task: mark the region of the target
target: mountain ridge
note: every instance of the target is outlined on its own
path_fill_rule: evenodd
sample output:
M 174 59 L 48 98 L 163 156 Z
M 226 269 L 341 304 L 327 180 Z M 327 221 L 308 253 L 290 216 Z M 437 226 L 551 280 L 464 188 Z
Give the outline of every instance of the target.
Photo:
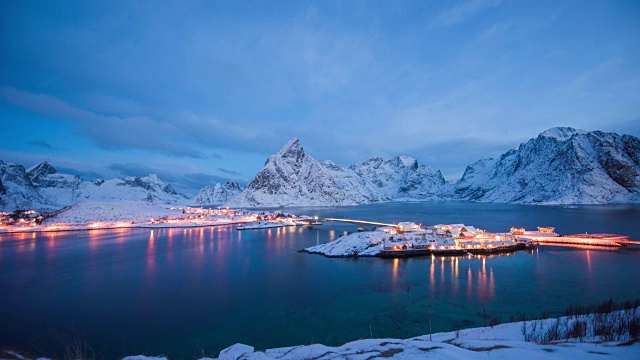
M 0 209 L 34 208 L 53 209 L 86 200 L 132 200 L 157 201 L 169 204 L 188 203 L 199 205 L 224 205 L 238 207 L 331 206 L 366 204 L 379 202 L 416 200 L 423 201 L 459 200 L 530 204 L 581 204 L 640 203 L 640 139 L 631 135 L 600 131 L 588 131 L 565 127 L 554 127 L 496 157 L 486 157 L 468 165 L 460 180 L 446 182 L 440 171 L 420 163 L 411 156 L 399 155 L 386 160 L 376 157 L 344 167 L 329 160 L 318 161 L 307 153 L 298 139 L 294 137 L 275 153 L 267 158 L 264 166 L 244 189 L 232 181 L 203 188 L 194 198 L 189 199 L 153 174 L 142 178 L 133 176 L 104 180 L 85 181 L 78 175 L 61 174 L 52 165 L 45 161 L 26 169 L 21 165 L 0 161 Z
M 130 176 L 106 180 L 100 179 L 92 181 L 83 180 L 79 175 L 60 174 L 52 165 L 45 161 L 26 170 L 21 164 L 5 163 L 0 160 L 0 183 L 2 187 L 0 194 L 0 207 L 6 211 L 21 209 L 56 210 L 86 200 L 110 201 L 137 200 L 173 204 L 185 201 L 187 197 L 175 191 L 171 185 L 163 182 L 154 173 L 144 177 Z

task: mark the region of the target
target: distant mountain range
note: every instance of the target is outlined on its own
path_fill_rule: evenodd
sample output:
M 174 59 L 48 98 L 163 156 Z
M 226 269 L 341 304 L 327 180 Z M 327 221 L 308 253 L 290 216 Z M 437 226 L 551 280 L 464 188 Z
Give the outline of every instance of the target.
M 374 158 L 347 168 L 339 166 L 330 161 L 319 162 L 305 152 L 298 139 L 292 139 L 276 154 L 268 158 L 265 166 L 239 195 L 230 200 L 227 205 L 235 207 L 323 206 L 354 205 L 387 201 L 412 199 L 425 200 L 444 199 L 445 182 L 440 172 L 420 164 L 414 159 L 407 156 L 399 156 L 386 161 L 379 158 Z
M 183 203 L 189 201 L 187 197 L 176 192 L 171 185 L 164 183 L 154 174 L 144 177 L 125 177 L 108 180 L 83 181 L 80 176 L 63 174 L 58 173 L 56 169 L 46 161 L 26 170 L 22 165 L 7 164 L 0 160 L 0 209 L 6 210 L 27 209 L 54 210 L 87 200 L 108 201 L 139 200 L 172 204 Z
M 230 180 L 223 184 L 218 183 L 213 186 L 207 186 L 199 191 L 199 193 L 192 200 L 193 204 L 204 205 L 216 205 L 225 203 L 235 196 L 242 192 L 240 185 L 233 181 Z
M 83 181 L 78 175 L 59 174 L 47 161 L 26 170 L 22 165 L 0 163 L 0 209 L 7 210 L 32 208 L 41 209 L 56 209 L 89 199 L 101 201 L 135 200 L 154 201 L 169 204 L 215 205 L 222 204 L 234 207 L 330 206 L 363 204 L 390 201 L 404 201 L 465 200 L 508 203 L 572 204 L 640 203 L 640 139 L 634 136 L 596 131 L 589 132 L 566 127 L 557 127 L 547 131 L 496 158 L 481 159 L 467 167 L 462 178 L 455 183 L 446 183 L 440 171 L 418 163 L 417 159 L 402 155 L 388 160 L 373 158 L 346 168 L 329 161 L 318 161 L 305 152 L 298 139 L 293 139 L 267 160 L 264 167 L 244 189 L 232 181 L 203 188 L 196 197 L 189 199 L 153 175 L 142 177 L 125 177 L 108 180 Z
M 547 131 L 496 158 L 484 158 L 467 167 L 462 178 L 455 183 L 447 184 L 439 171 L 418 163 L 414 158 L 402 155 L 386 160 L 375 158 L 345 168 L 328 161 L 319 162 L 305 152 L 297 139 L 292 139 L 277 153 L 268 159 L 265 166 L 242 192 L 227 203 L 231 206 L 246 207 L 316 206 L 354 205 L 387 201 L 436 200 L 465 200 L 508 203 L 575 204 L 640 203 L 640 138 L 597 131 L 588 132 L 567 127 L 557 127 Z

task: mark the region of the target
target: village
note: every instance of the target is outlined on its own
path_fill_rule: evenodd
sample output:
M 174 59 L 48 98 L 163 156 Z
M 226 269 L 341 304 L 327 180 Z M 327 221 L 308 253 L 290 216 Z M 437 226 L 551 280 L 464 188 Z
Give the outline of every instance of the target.
M 311 252 L 327 255 L 348 256 L 404 257 L 430 255 L 470 255 L 509 252 L 530 248 L 543 244 L 619 247 L 639 244 L 625 236 L 613 234 L 580 234 L 560 236 L 553 227 L 538 227 L 536 231 L 528 231 L 521 227 L 512 227 L 509 232 L 491 232 L 460 223 L 425 226 L 411 222 L 392 224 L 362 220 L 298 215 L 279 211 L 253 211 L 233 208 L 173 207 L 152 206 L 140 207 L 117 206 L 113 204 L 91 203 L 87 205 L 73 206 L 51 213 L 41 213 L 35 210 L 20 210 L 0 213 L 0 232 L 35 232 L 131 228 L 195 227 L 225 225 L 236 225 L 236 230 L 255 230 L 289 226 L 303 226 L 311 228 L 331 222 L 339 222 L 359 225 L 358 232 L 350 233 L 326 244 L 316 246 Z M 340 253 L 341 243 L 349 245 Z
M 0 212 L 0 233 L 35 232 L 51 232 L 84 230 L 135 228 L 201 227 L 223 225 L 238 225 L 241 230 L 244 224 L 255 224 L 259 222 L 263 228 L 309 224 L 308 217 L 300 217 L 279 211 L 255 211 L 227 208 L 179 207 L 165 207 L 147 203 L 143 206 L 139 203 L 125 204 L 94 202 L 86 202 L 50 213 L 44 213 L 34 210 L 18 210 L 11 212 Z
M 385 228 L 377 229 L 389 235 L 382 240 L 382 249 L 377 256 L 384 257 L 405 257 L 429 254 L 442 255 L 468 255 L 507 252 L 533 247 L 534 243 L 525 239 L 520 240 L 511 233 L 490 233 L 472 226 L 463 224 L 441 224 L 424 227 L 412 222 L 401 222 L 394 228 Z

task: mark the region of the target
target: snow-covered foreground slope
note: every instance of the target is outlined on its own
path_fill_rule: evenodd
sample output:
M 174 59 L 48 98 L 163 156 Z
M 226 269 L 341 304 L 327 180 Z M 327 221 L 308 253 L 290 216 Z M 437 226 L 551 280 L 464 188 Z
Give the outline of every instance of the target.
M 143 177 L 125 177 L 107 180 L 84 181 L 77 175 L 59 174 L 55 168 L 46 162 L 41 163 L 27 170 L 23 166 L 14 164 L 6 164 L 0 160 L 0 210 L 9 211 L 20 209 L 55 210 L 87 200 L 100 201 L 125 201 L 134 200 L 157 201 L 169 204 L 185 203 L 187 199 L 184 195 L 177 193 L 170 184 L 165 183 L 153 174 Z
M 264 167 L 239 195 L 230 200 L 226 205 L 232 207 L 269 207 L 292 206 L 322 206 L 353 205 L 367 203 L 381 198 L 379 193 L 372 191 L 370 187 L 362 184 L 347 170 L 331 164 L 328 169 L 306 153 L 298 140 L 294 138 L 287 143 L 278 153 L 269 157 Z
M 496 159 L 483 159 L 467 167 L 463 176 L 455 186 L 455 193 L 459 198 L 487 202 L 565 204 L 582 204 L 627 203 L 640 202 L 640 139 L 633 136 L 597 131 L 588 132 L 571 128 L 554 128 L 544 132 L 515 149 L 510 150 Z
M 257 351 L 249 345 L 236 344 L 221 351 L 218 360 L 264 360 L 269 359 L 290 360 L 313 359 L 321 360 L 338 359 L 372 359 L 383 358 L 406 359 L 544 359 L 640 359 L 640 342 L 624 342 L 629 337 L 622 337 L 621 341 L 605 341 L 600 337 L 587 337 L 580 339 L 573 339 L 539 343 L 526 341 L 522 321 L 489 327 L 469 329 L 452 332 L 425 335 L 403 340 L 383 338 L 359 340 L 336 347 L 331 347 L 319 344 L 272 349 Z M 575 319 L 562 318 L 541 320 L 535 324 L 543 332 L 554 327 L 558 323 L 571 325 Z M 162 357 L 131 356 L 124 359 L 135 360 L 167 359 Z M 532 332 L 532 322 L 526 322 L 525 329 Z M 582 320 L 589 319 L 590 315 L 576 318 Z

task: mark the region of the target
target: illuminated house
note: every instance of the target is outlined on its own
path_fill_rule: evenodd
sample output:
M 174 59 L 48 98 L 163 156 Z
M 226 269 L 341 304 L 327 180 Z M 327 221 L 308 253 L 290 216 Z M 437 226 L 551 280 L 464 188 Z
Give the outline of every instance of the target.
M 413 222 L 400 222 L 396 227 L 399 232 L 404 232 L 419 231 L 421 230 L 420 225 L 416 224 Z
M 510 230 L 511 233 L 515 235 L 523 235 L 525 233 L 525 229 L 523 228 L 512 227 Z

